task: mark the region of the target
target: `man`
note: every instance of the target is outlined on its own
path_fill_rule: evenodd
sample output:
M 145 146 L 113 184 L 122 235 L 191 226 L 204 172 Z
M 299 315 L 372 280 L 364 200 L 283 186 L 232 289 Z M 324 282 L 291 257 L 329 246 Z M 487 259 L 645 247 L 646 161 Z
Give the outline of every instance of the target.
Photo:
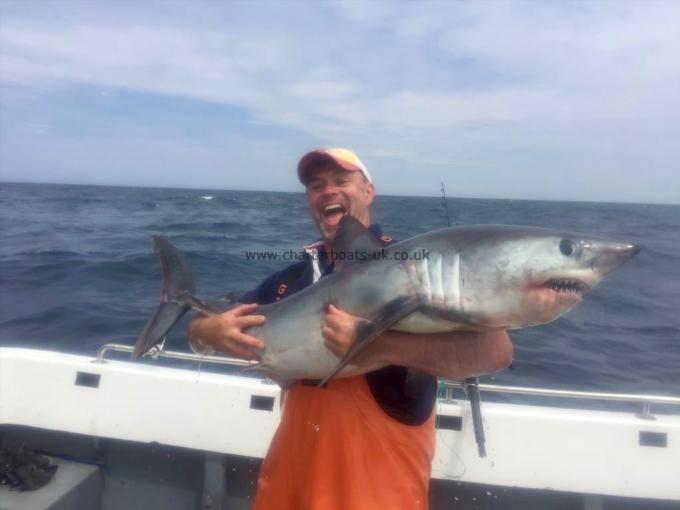
M 260 471 L 254 510 L 302 510 L 425 509 L 428 505 L 428 488 L 431 462 L 434 454 L 434 408 L 437 386 L 436 376 L 461 378 L 504 369 L 512 359 L 512 346 L 504 330 L 479 333 L 464 332 L 424 335 L 387 331 L 372 343 L 355 362 L 367 366 L 389 364 L 384 368 L 360 376 L 334 379 L 324 388 L 318 388 L 315 381 L 299 381 L 286 391 L 281 421 Z M 331 252 L 341 218 L 347 213 L 360 221 L 385 245 L 392 239 L 370 222 L 370 207 L 375 196 L 374 186 L 367 169 L 354 153 L 346 149 L 319 149 L 306 154 L 298 164 L 298 177 L 305 186 L 310 212 L 322 235 L 322 240 L 307 247 L 308 258 L 269 277 L 257 288 L 241 297 L 242 305 L 220 315 L 195 317 L 188 327 L 189 342 L 207 344 L 224 353 L 248 359 L 257 358 L 256 351 L 265 347 L 262 341 L 244 332 L 247 327 L 262 324 L 264 317 L 256 314 L 257 305 L 273 302 L 300 290 L 333 271 L 333 262 L 326 254 Z M 328 348 L 341 358 L 354 342 L 358 319 L 330 304 L 320 326 Z

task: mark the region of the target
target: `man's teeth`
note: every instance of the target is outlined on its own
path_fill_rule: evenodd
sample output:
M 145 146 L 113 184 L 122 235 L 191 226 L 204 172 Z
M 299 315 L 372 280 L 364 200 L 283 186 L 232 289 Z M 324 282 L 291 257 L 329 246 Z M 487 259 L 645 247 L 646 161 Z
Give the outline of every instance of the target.
M 323 211 L 324 211 L 325 216 L 326 215 L 337 212 L 344 212 L 345 208 L 340 204 L 330 204 L 326 206 L 325 206 Z

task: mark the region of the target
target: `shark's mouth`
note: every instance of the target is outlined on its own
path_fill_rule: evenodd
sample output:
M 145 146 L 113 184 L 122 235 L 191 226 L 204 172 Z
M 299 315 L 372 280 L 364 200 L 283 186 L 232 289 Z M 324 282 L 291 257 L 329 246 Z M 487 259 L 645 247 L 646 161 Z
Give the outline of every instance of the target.
M 559 294 L 574 294 L 581 296 L 589 291 L 589 286 L 581 280 L 575 279 L 571 279 L 551 278 L 543 284 L 543 287 L 548 288 Z

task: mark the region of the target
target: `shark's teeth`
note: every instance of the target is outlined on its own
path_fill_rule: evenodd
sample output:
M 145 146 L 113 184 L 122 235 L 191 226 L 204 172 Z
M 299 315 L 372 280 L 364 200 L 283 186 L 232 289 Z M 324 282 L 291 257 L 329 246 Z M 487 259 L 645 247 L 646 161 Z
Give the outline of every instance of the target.
M 583 294 L 589 290 L 589 286 L 579 280 L 573 279 L 552 279 L 546 282 L 544 286 L 549 288 L 556 292 L 566 292 L 574 293 Z

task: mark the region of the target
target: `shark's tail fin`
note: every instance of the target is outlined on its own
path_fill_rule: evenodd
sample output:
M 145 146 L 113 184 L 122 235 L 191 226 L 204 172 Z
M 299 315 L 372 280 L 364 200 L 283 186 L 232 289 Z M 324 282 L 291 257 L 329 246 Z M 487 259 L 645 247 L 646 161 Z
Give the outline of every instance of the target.
M 183 254 L 164 238 L 159 236 L 152 236 L 152 244 L 159 257 L 162 275 L 162 287 L 160 304 L 137 339 L 132 356 L 138 358 L 155 345 L 161 342 L 175 324 L 191 307 L 191 302 L 193 301 L 194 285 L 189 264 Z

